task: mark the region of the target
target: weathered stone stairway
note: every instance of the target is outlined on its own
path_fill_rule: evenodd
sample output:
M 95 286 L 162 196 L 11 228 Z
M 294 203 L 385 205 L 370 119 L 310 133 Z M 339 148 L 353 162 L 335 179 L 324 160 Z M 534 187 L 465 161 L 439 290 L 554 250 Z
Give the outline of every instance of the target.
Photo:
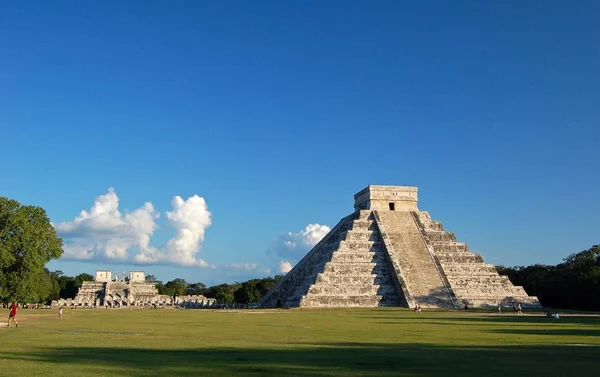
M 540 306 L 537 298 L 528 296 L 522 287 L 513 285 L 507 277 L 499 275 L 493 265 L 485 263 L 480 255 L 472 253 L 466 244 L 457 241 L 454 233 L 445 231 L 441 222 L 432 220 L 427 212 L 414 212 L 427 243 L 431 245 L 442 267 L 444 274 L 448 281 L 457 300 L 461 305 L 476 306 L 494 306 L 500 304 L 506 306 L 511 306 L 517 303 L 533 306 Z
M 357 218 L 352 221 L 351 226 L 342 236 L 336 251 L 332 255 L 330 260 L 325 265 L 323 271 L 319 273 L 314 284 L 309 287 L 308 292 L 301 300 L 300 306 L 317 307 L 364 307 L 391 306 L 399 304 L 398 294 L 390 276 L 389 264 L 381 248 L 380 237 L 372 217 L 368 211 L 362 211 Z
M 384 238 L 388 252 L 393 253 L 399 264 L 400 269 L 399 274 L 401 274 L 409 293 L 413 305 L 419 304 L 424 307 L 454 307 L 453 297 L 448 290 L 423 237 L 410 211 L 375 211 L 380 223 L 379 225 L 388 235 Z

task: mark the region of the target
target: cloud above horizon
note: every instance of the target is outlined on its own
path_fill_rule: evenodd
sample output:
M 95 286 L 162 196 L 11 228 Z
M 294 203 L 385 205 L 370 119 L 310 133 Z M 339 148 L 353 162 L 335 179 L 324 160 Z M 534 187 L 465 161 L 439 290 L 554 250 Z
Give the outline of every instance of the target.
M 204 198 L 194 195 L 185 200 L 179 196 L 174 196 L 171 202 L 173 210 L 165 213 L 169 225 L 176 231 L 176 235 L 168 241 L 164 247 L 155 247 L 150 244 L 150 240 L 158 225 L 156 220 L 160 218 L 160 214 L 149 201 L 136 210 L 124 214 L 119 211 L 119 199 L 114 189 L 110 187 L 106 194 L 98 196 L 89 211 L 83 210 L 74 220 L 53 224 L 58 234 L 64 241 L 64 255 L 60 258 L 93 261 L 101 261 L 109 263 L 152 264 L 179 265 L 177 266 L 212 268 L 205 260 L 196 257 L 204 240 L 205 231 L 211 224 L 211 214 L 208 209 Z
M 315 224 L 309 224 L 302 230 L 298 232 L 290 232 L 282 234 L 275 238 L 271 246 L 268 250 L 268 254 L 274 255 L 280 259 L 278 267 L 279 271 L 285 273 L 289 272 L 295 263 L 296 263 L 306 255 L 310 249 L 320 242 L 323 238 L 331 230 L 327 225 Z
M 279 266 L 279 271 L 284 274 L 290 272 L 293 267 L 293 266 L 290 262 L 283 260 L 281 260 Z

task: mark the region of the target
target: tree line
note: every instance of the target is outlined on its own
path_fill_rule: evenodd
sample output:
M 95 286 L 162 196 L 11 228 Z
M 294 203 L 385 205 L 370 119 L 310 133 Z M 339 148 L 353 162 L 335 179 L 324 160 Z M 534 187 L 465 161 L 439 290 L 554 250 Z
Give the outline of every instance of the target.
M 23 205 L 15 200 L 0 196 L 0 303 L 15 301 L 22 303 L 47 303 L 60 298 L 74 298 L 84 281 L 94 281 L 93 275 L 84 273 L 73 276 L 67 276 L 61 271 L 50 272 L 46 267 L 48 261 L 61 257 L 63 242 L 57 235 L 44 209 L 37 206 Z M 281 276 L 270 277 L 262 279 L 253 279 L 242 283 L 224 284 L 208 287 L 202 283 L 188 283 L 179 277 L 164 284 L 151 275 L 147 275 L 147 280 L 155 284 L 159 293 L 171 296 L 192 295 L 203 295 L 210 298 L 215 298 L 218 302 L 228 304 L 235 302 L 242 304 L 257 302 L 274 286 Z
M 209 287 L 200 282 L 196 283 L 189 283 L 179 277 L 164 284 L 152 275 L 148 275 L 145 281 L 155 283 L 159 294 L 165 294 L 171 296 L 194 295 L 202 295 L 208 298 L 214 298 L 220 303 L 225 304 L 229 304 L 233 303 L 242 304 L 258 303 L 262 298 L 283 276 L 279 275 L 260 279 L 253 279 L 243 282 L 236 282 L 232 284 L 222 284 Z
M 497 266 L 497 271 L 503 275 L 507 275 L 513 284 L 523 286 L 528 295 L 537 296 L 544 307 L 560 308 L 567 309 L 600 311 L 600 245 L 594 245 L 589 249 L 570 255 L 557 265 L 548 265 L 536 264 L 528 266 L 519 266 L 511 267 Z
M 74 298 L 84 281 L 93 280 L 90 274 L 82 274 L 72 277 L 66 276 L 60 271 L 51 272 L 45 267 L 48 261 L 61 257 L 63 244 L 42 207 L 23 205 L 16 201 L 0 196 L 0 303 L 14 301 L 25 303 L 42 303 L 61 298 Z M 513 284 L 523 286 L 529 295 L 537 296 L 544 307 L 584 310 L 600 310 L 600 245 L 594 245 L 589 249 L 570 255 L 557 265 L 538 265 L 509 267 L 497 266 L 498 272 L 509 277 Z M 172 296 L 191 295 L 203 295 L 225 304 L 236 303 L 245 304 L 258 302 L 277 282 L 282 276 L 270 277 L 208 287 L 201 283 L 188 283 L 183 279 L 174 279 L 164 284 L 150 274 L 147 279 L 155 284 L 159 293 Z

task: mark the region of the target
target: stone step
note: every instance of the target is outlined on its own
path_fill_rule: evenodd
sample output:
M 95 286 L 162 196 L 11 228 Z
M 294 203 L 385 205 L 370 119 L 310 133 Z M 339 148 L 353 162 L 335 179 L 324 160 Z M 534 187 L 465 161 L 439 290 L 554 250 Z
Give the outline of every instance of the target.
M 375 284 L 377 285 L 386 284 L 388 278 L 384 276 L 375 274 L 368 274 L 346 275 L 341 275 L 337 274 L 335 275 L 319 274 L 316 280 L 316 284 L 334 284 L 338 285 L 343 284 Z
M 363 231 L 372 230 L 376 230 L 376 226 L 374 226 L 374 222 L 370 220 L 364 219 L 360 220 L 354 220 L 352 223 L 351 229 L 352 231 L 357 230 L 365 230 Z
M 359 212 L 359 220 L 370 220 L 372 217 L 372 212 L 369 210 L 362 210 L 360 211 Z
M 438 255 L 438 260 L 439 258 L 440 263 L 444 264 L 447 263 L 481 263 L 483 262 L 483 258 L 479 255 L 473 254 L 469 254 L 471 255 L 458 256 L 442 255 Z
M 306 295 L 301 301 L 300 306 L 313 307 L 367 307 L 390 306 L 397 305 L 395 298 L 385 298 L 378 296 L 362 296 L 358 295 L 348 296 L 326 296 Z
M 389 269 L 383 266 L 379 266 L 374 263 L 342 263 L 330 262 L 325 265 L 324 273 L 357 274 L 383 274 L 388 273 Z
M 440 246 L 450 246 L 463 247 L 467 247 L 467 244 L 463 242 L 453 241 L 439 241 L 431 240 L 430 238 L 430 242 L 434 248 L 435 249 Z
M 447 252 L 470 252 L 466 244 L 458 245 L 460 244 L 445 244 L 440 243 L 433 245 L 433 246 L 436 253 Z
M 472 289 L 454 288 L 453 286 L 453 291 L 457 297 L 471 297 L 475 296 L 479 297 L 498 296 L 528 296 L 524 290 L 514 290 L 506 288 L 502 289 L 494 289 L 490 288 L 478 289 Z
M 516 297 L 508 295 L 490 295 L 488 296 L 466 296 L 457 298 L 457 302 L 460 303 L 468 302 L 476 305 L 477 306 L 484 306 L 488 305 L 492 306 L 501 303 L 504 305 L 507 303 L 533 303 L 537 301 L 528 296 L 524 296 Z
M 318 284 L 310 287 L 307 294 L 316 295 L 346 296 L 349 295 L 376 295 L 395 294 L 395 289 L 390 285 L 376 285 L 370 284 L 366 285 L 352 284 L 348 285 L 344 284 L 343 285 L 337 284 Z
M 345 240 L 346 242 L 351 241 L 374 241 L 372 242 L 378 241 L 379 238 L 378 235 L 373 232 L 369 231 L 365 232 L 359 232 L 351 231 L 346 234 Z
M 434 231 L 431 231 L 426 234 L 430 241 L 435 242 L 456 242 L 456 238 L 454 234 L 455 233 L 443 231 L 438 232 Z
M 350 247 L 344 245 L 340 245 L 334 253 L 342 253 L 346 254 L 359 253 L 382 253 L 381 244 L 374 244 L 369 247 L 361 248 L 348 248 Z
M 374 246 L 379 249 L 382 245 L 378 242 L 363 240 L 365 241 L 353 240 L 344 240 L 339 242 L 338 250 L 370 250 Z
M 470 264 L 448 262 L 446 263 L 442 263 L 443 268 L 446 273 L 454 273 L 459 274 L 464 273 L 466 274 L 482 272 L 487 272 L 497 274 L 495 266 L 486 263 Z
M 478 255 L 469 251 L 459 252 L 458 251 L 444 252 L 436 251 L 435 254 L 439 256 L 454 258 L 459 258 L 464 256 L 469 257 L 469 256 Z
M 476 277 L 457 279 L 453 277 L 448 277 L 448 281 L 454 286 L 458 287 L 470 285 L 468 286 L 475 286 L 496 285 L 500 285 L 513 286 L 512 282 L 508 279 L 504 280 L 497 276 L 493 277 Z
M 344 246 L 355 247 L 360 247 L 362 248 L 371 246 L 375 244 L 380 244 L 379 240 L 358 239 L 354 239 L 346 240 L 346 239 L 340 241 L 340 247 Z
M 442 223 L 438 222 L 427 221 L 423 222 L 422 220 L 422 223 L 426 231 L 444 231 Z
M 346 263 L 350 262 L 371 263 L 382 263 L 386 261 L 385 257 L 382 253 L 366 252 L 355 252 L 338 253 L 334 253 L 331 259 L 331 262 L 342 262 Z

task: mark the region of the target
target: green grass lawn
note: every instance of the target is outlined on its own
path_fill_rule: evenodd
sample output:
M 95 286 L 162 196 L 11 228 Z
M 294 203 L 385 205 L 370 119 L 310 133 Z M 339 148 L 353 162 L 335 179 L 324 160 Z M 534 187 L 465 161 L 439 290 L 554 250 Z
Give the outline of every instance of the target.
M 20 328 L 0 328 L 0 376 L 75 376 L 79 375 L 138 376 L 218 375 L 408 376 L 600 376 L 600 317 L 574 315 L 554 320 L 546 319 L 540 314 L 521 316 L 468 311 L 425 311 L 421 316 L 406 309 L 390 308 L 386 309 L 275 310 L 179 310 L 89 309 L 65 310 L 63 320 L 57 320 L 57 310 L 23 310 L 19 312 Z

